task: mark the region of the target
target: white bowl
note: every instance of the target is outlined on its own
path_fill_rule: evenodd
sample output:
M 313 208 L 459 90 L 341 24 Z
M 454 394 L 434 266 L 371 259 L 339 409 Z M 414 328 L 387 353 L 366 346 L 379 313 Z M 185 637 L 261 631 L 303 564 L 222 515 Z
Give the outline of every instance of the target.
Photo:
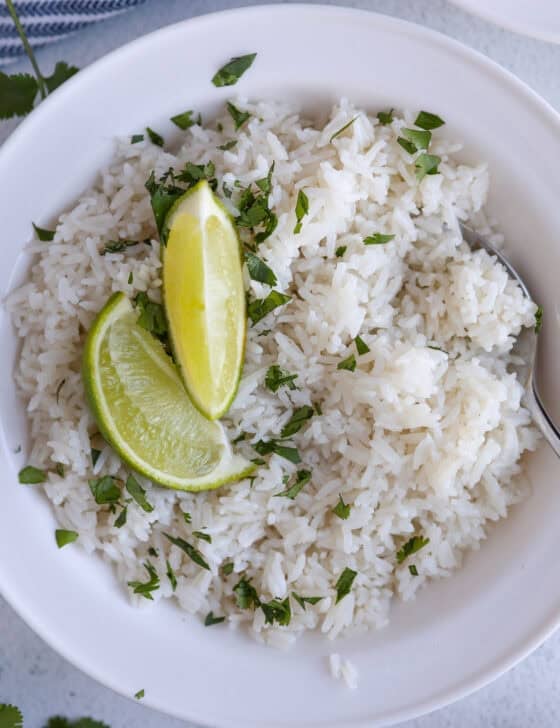
M 455 4 L 467 11 L 479 16 L 490 22 L 517 33 L 560 44 L 560 3 L 556 0 L 450 0 Z
M 390 626 L 381 632 L 333 643 L 318 635 L 303 640 L 291 651 L 279 652 L 225 629 L 208 629 L 170 606 L 134 610 L 108 567 L 74 547 L 58 552 L 53 540 L 54 520 L 46 500 L 37 489 L 18 485 L 16 473 L 25 461 L 25 421 L 10 377 L 17 345 L 4 311 L 0 321 L 2 378 L 0 382 L 3 494 L 0 510 L 0 587 L 5 597 L 34 630 L 69 660 L 105 684 L 129 696 L 144 687 L 145 703 L 176 716 L 216 726 L 373 726 L 410 718 L 462 696 L 491 680 L 533 649 L 556 627 L 560 619 L 560 563 L 558 543 L 560 463 L 544 445 L 528 462 L 534 494 L 493 530 L 480 551 L 468 557 L 463 569 L 450 579 L 431 585 L 413 602 L 395 605 Z M 560 340 L 555 313 L 560 265 L 560 122 L 558 116 L 528 88 L 488 60 L 441 35 L 392 18 L 341 8 L 293 5 L 248 8 L 198 18 L 159 31 L 118 50 L 77 75 L 46 101 L 20 126 L 0 152 L 2 255 L 0 290 L 3 295 L 21 279 L 28 263 L 22 253 L 32 220 L 44 224 L 73 201 L 111 154 L 113 136 L 142 130 L 148 123 L 165 134 L 170 116 L 189 107 L 211 114 L 233 91 L 256 97 L 296 99 L 312 110 L 324 108 L 343 95 L 371 109 L 392 107 L 426 108 L 445 117 L 447 134 L 466 141 L 466 158 L 489 160 L 492 176 L 491 210 L 500 220 L 513 256 L 545 311 L 542 389 L 554 415 L 560 415 Z M 231 56 L 258 51 L 254 66 L 234 89 L 217 89 L 209 82 L 215 70 Z M 360 690 L 350 691 L 329 677 L 326 658 L 333 650 L 352 660 L 361 671 Z M 13 454 L 21 442 L 24 453 Z

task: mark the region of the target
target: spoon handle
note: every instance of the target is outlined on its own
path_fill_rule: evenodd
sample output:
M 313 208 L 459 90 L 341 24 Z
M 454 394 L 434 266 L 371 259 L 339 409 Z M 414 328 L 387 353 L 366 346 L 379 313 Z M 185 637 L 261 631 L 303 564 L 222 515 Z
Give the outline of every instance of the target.
M 526 404 L 531 414 L 534 421 L 557 456 L 560 457 L 560 431 L 553 421 L 543 405 L 533 379 L 526 390 Z

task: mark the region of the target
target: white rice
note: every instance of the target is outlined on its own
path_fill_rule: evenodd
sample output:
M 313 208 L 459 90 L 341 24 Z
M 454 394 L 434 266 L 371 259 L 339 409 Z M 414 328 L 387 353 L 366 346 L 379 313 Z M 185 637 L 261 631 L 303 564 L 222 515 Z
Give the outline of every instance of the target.
M 338 680 L 342 680 L 349 689 L 356 689 L 358 686 L 358 673 L 357 669 L 351 661 L 342 657 L 337 653 L 332 653 L 329 657 L 329 667 L 331 676 Z
M 22 347 L 15 380 L 28 411 L 33 445 L 27 462 L 46 469 L 64 463 L 64 478 L 51 471 L 44 489 L 61 527 L 79 531 L 79 545 L 112 563 L 127 595 L 127 581 L 147 579 L 142 564 L 149 558 L 162 578 L 153 600 L 175 597 L 182 610 L 203 616 L 212 611 L 274 646 L 287 646 L 305 629 L 318 629 L 330 637 L 387 624 L 392 596 L 408 600 L 429 580 L 447 576 L 460 566 L 464 551 L 478 548 L 490 522 L 503 518 L 524 493 L 520 457 L 537 446 L 537 434 L 521 401 L 523 388 L 509 370 L 512 346 L 522 326 L 534 326 L 535 307 L 494 259 L 482 251 L 473 253 L 460 241 L 459 219 L 491 235 L 483 210 L 489 182 L 486 165 L 468 166 L 456 160 L 461 147 L 435 131 L 430 152 L 441 156 L 440 173 L 417 181 L 412 157 L 396 142 L 401 127 L 412 125 L 415 116 L 406 114 L 386 126 L 344 101 L 334 108 L 325 127 L 311 127 L 294 110 L 277 103 L 251 103 L 239 98 L 235 104 L 252 112 L 251 120 L 237 133 L 227 113 L 221 120 L 223 131 L 193 125 L 176 156 L 149 143 L 118 142 L 113 162 L 71 210 L 61 216 L 53 243 L 31 243 L 35 258 L 29 280 L 7 301 Z M 220 183 L 246 185 L 264 176 L 275 161 L 270 204 L 278 216 L 278 227 L 258 252 L 278 276 L 278 287 L 293 299 L 249 330 L 244 374 L 237 398 L 225 421 L 232 440 L 245 431 L 248 439 L 235 447 L 255 458 L 250 443 L 277 435 L 295 407 L 320 404 L 321 411 L 293 439 L 313 477 L 294 500 L 275 496 L 298 467 L 273 454 L 254 478 L 202 494 L 179 493 L 145 483 L 154 511 L 148 514 L 132 502 L 125 527 L 114 528 L 115 515 L 94 502 L 87 479 L 103 473 L 126 477 L 127 472 L 113 452 L 95 436 L 97 428 L 85 404 L 80 369 L 84 334 L 112 291 L 145 292 L 160 301 L 160 258 L 149 198 L 143 185 L 150 173 L 213 160 Z M 262 610 L 238 609 L 232 589 L 242 575 L 251 580 L 263 602 L 293 594 L 324 597 L 304 610 L 293 599 L 290 626 L 267 625 Z M 274 363 L 297 374 L 298 390 L 271 392 L 263 386 L 266 369 Z M 212 569 L 201 569 L 161 535 L 169 531 L 197 545 Z M 111 238 L 153 239 L 123 253 L 101 256 L 100 249 Z M 309 196 L 309 210 L 299 235 L 293 235 L 295 201 L 300 188 Z M 346 566 L 358 572 L 351 591 L 337 605 L 334 585 Z M 353 339 L 359 334 L 371 350 L 357 359 L 356 371 L 337 370 L 337 364 L 356 351 Z M 396 553 L 414 534 L 429 539 L 429 544 L 399 565 Z M 364 246 L 363 238 L 378 231 L 396 236 L 386 245 Z M 332 513 L 340 495 L 353 508 L 347 521 Z M 247 280 L 251 297 L 265 297 L 267 286 Z M 178 577 L 176 592 L 165 575 L 167 558 Z M 90 457 L 91 439 L 103 451 L 94 469 Z M 330 136 L 357 114 L 356 122 L 331 143 Z M 347 683 L 356 683 L 350 666 L 337 666 Z M 219 151 L 216 147 L 235 137 L 239 142 L 231 151 Z M 211 544 L 191 536 L 198 528 L 212 536 Z M 220 565 L 232 561 L 233 573 L 224 576 Z M 153 603 L 131 595 L 132 601 L 145 607 Z M 185 523 L 181 511 L 191 512 L 192 526 Z M 342 258 L 334 255 L 339 245 L 348 247 Z

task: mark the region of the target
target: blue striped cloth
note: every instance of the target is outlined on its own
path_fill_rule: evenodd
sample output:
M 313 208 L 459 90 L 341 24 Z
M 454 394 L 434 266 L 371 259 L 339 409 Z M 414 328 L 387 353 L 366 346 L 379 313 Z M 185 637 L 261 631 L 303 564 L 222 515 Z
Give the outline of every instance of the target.
M 145 0 L 15 0 L 14 4 L 32 47 L 37 48 L 58 40 L 75 31 L 141 4 Z M 24 55 L 24 50 L 4 0 L 0 0 L 0 65 L 3 65 Z

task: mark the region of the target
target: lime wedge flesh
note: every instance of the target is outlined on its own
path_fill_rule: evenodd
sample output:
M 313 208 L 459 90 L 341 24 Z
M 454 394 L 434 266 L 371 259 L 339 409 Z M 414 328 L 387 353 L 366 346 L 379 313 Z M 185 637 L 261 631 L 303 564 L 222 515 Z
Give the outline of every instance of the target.
M 218 419 L 227 411 L 235 396 L 243 365 L 246 329 L 246 314 L 241 255 L 239 241 L 230 216 L 204 180 L 188 191 L 175 203 L 166 220 L 169 231 L 167 242 L 162 248 L 164 300 L 173 350 L 186 388 L 193 403 L 210 420 Z
M 97 317 L 87 337 L 83 362 L 83 376 L 88 400 L 102 434 L 124 461 L 138 472 L 165 486 L 192 491 L 213 489 L 229 481 L 239 479 L 252 472 L 254 466 L 243 458 L 232 453 L 222 426 L 203 417 L 191 403 L 176 368 L 159 341 L 137 323 L 137 314 L 124 294 L 116 293 L 109 300 Z

